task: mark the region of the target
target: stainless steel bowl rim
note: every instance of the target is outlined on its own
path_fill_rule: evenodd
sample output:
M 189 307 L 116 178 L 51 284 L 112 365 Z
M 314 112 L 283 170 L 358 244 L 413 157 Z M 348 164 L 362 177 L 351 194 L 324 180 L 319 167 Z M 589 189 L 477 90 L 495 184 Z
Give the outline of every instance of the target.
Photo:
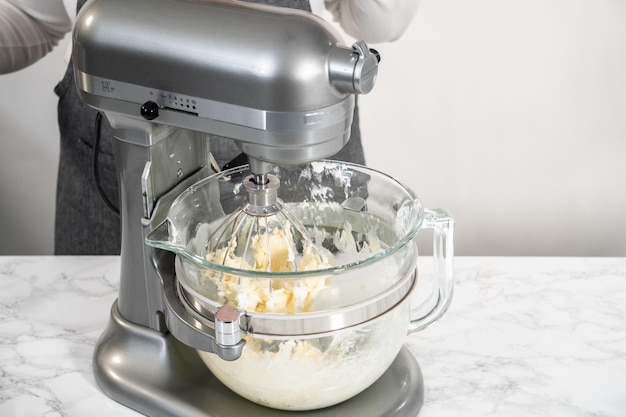
M 241 330 L 249 334 L 261 337 L 277 337 L 318 336 L 366 323 L 384 314 L 406 300 L 411 294 L 416 283 L 417 273 L 414 266 L 411 273 L 406 274 L 392 286 L 370 298 L 341 308 L 306 313 L 286 314 L 250 312 L 240 309 L 239 323 Z M 187 282 L 181 259 L 177 255 L 175 264 L 178 297 L 186 310 L 200 321 L 212 327 L 214 315 L 223 305 L 202 295 Z

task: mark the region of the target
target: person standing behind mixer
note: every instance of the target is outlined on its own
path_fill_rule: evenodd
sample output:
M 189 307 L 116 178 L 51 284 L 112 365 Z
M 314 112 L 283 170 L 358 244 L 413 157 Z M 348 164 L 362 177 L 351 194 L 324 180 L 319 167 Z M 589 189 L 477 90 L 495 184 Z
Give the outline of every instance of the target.
M 59 96 L 58 119 L 61 141 L 57 189 L 55 236 L 55 255 L 107 255 L 120 253 L 120 222 L 116 210 L 118 203 L 118 189 L 111 133 L 107 124 L 97 112 L 84 104 L 79 98 L 75 87 L 73 68 L 70 61 L 64 77 L 55 88 L 55 93 Z M 0 25 L 0 73 L 14 71 L 33 63 L 47 53 L 71 28 L 61 0 L 0 0 L 0 21 L 13 21 L 13 25 Z M 395 41 L 403 34 L 416 12 L 420 0 L 324 0 L 324 5 L 347 34 L 370 43 Z M 349 143 L 331 159 L 365 164 L 359 129 L 358 109 L 356 105 Z M 241 153 L 232 140 L 219 137 L 210 137 L 211 151 L 220 168 Z M 250 2 L 312 11 L 308 0 L 246 0 Z M 41 27 L 45 28 L 35 40 L 24 35 Z M 77 12 L 87 1 L 77 0 Z
M 39 60 L 52 50 L 72 27 L 72 22 L 66 11 L 62 0 L 0 0 L 0 74 L 10 73 L 24 68 Z

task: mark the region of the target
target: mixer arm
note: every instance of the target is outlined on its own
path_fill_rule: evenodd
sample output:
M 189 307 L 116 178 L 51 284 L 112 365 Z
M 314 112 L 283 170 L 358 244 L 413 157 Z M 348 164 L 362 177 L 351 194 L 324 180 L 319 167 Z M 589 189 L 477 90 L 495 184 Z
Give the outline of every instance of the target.
M 191 348 L 217 354 L 221 358 L 228 361 L 238 359 L 245 343 L 239 331 L 239 311 L 231 307 L 224 306 L 216 311 L 210 321 L 190 314 L 181 300 L 181 293 L 177 288 L 174 256 L 171 252 L 143 245 L 146 276 L 145 281 L 132 280 L 136 285 L 130 292 L 134 294 L 132 301 L 122 304 L 133 304 L 139 300 L 140 293 L 136 288 L 145 288 L 148 311 L 157 311 L 156 315 L 151 314 L 135 316 L 153 329 L 164 334 L 170 333 L 178 340 Z M 159 234 L 167 233 L 168 225 L 167 213 L 174 199 L 187 187 L 208 174 L 204 167 L 156 199 L 151 216 L 142 220 L 143 239 L 154 240 Z M 222 210 L 216 204 L 213 210 Z
M 165 323 L 169 332 L 180 341 L 193 348 L 211 353 L 215 353 L 221 358 L 228 361 L 236 360 L 241 356 L 245 342 L 239 331 L 239 322 L 240 312 L 236 309 L 228 306 L 224 306 L 216 312 L 213 326 L 209 325 L 208 321 L 200 320 L 191 314 L 183 307 L 178 298 L 175 280 L 172 274 L 162 275 L 165 313 Z

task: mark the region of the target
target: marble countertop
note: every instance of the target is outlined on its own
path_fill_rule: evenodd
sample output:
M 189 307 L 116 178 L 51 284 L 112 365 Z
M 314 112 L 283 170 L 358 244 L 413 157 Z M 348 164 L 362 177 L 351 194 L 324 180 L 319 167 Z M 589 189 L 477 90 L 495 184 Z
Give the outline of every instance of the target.
M 423 331 L 408 337 L 407 345 L 418 359 L 424 376 L 425 398 L 420 417 L 506 417 L 521 416 L 580 417 L 585 416 L 626 417 L 626 258 L 534 258 L 460 257 L 455 260 L 456 285 L 452 306 L 439 322 Z M 107 323 L 111 305 L 117 296 L 119 257 L 0 257 L 0 416 L 27 417 L 58 417 L 99 416 L 135 417 L 140 415 L 102 395 L 95 382 L 90 368 L 93 345 Z

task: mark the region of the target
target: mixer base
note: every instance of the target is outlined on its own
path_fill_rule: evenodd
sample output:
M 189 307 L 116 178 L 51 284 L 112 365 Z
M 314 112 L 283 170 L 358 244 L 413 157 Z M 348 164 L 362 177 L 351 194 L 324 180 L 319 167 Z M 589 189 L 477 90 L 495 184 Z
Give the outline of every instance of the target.
M 229 390 L 214 377 L 193 349 L 181 343 L 169 334 L 164 334 L 128 322 L 120 315 L 115 302 L 112 309 L 109 325 L 97 343 L 94 354 L 94 369 L 96 380 L 104 392 L 113 399 L 147 416 L 196 417 L 275 417 L 279 416 L 320 417 L 356 416 L 363 417 L 416 417 L 421 409 L 424 391 L 421 370 L 414 357 L 405 346 L 390 367 L 377 382 L 356 397 L 335 406 L 318 410 L 293 412 L 277 410 L 264 407 L 246 400 Z

